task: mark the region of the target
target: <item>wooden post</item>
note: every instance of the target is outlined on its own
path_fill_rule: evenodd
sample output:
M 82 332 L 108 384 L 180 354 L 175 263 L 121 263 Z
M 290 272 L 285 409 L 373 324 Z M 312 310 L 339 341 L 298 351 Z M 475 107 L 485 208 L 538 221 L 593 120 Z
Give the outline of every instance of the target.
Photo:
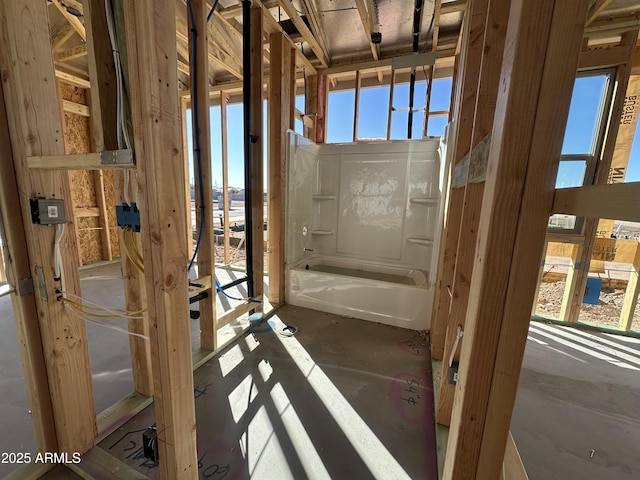
M 285 297 L 285 261 L 284 257 L 286 201 L 286 166 L 285 157 L 288 146 L 286 133 L 291 121 L 290 116 L 291 104 L 294 100 L 294 93 L 291 89 L 290 73 L 291 69 L 291 62 L 295 62 L 292 50 L 283 33 L 277 32 L 270 35 L 271 61 L 271 70 L 268 105 L 269 137 L 269 150 L 268 211 L 269 297 L 270 302 L 275 305 L 284 303 Z
M 356 142 L 358 138 L 358 128 L 360 96 L 361 73 L 358 69 L 356 72 L 355 84 L 354 107 L 353 137 L 353 142 Z
M 223 184 L 223 190 L 222 194 L 223 202 L 223 234 L 224 264 L 227 265 L 230 263 L 230 227 L 229 202 L 230 198 L 229 194 L 228 165 L 228 140 L 227 117 L 227 112 L 228 94 L 221 90 L 220 95 L 221 129 L 222 168 Z
M 253 296 L 261 300 L 263 292 L 264 252 L 264 197 L 263 174 L 263 84 L 263 21 L 262 8 L 254 6 L 250 10 L 252 31 L 251 40 L 251 105 L 250 130 L 256 141 L 251 143 L 251 196 L 252 200 L 251 211 L 246 213 L 252 216 L 252 244 L 245 247 L 252 249 L 253 257 Z
M 561 320 L 568 321 L 569 315 L 568 315 L 572 299 L 575 293 L 576 285 L 576 280 L 583 269 L 587 269 L 588 273 L 588 264 L 579 262 L 579 260 L 582 256 L 583 249 L 582 244 L 574 244 L 571 248 L 570 264 L 569 262 L 567 273 L 559 317 Z
M 328 81 L 326 75 L 319 75 L 317 82 L 317 99 L 316 122 L 315 124 L 316 130 L 315 143 L 320 144 L 325 143 L 326 135 L 326 116 L 328 97 Z M 294 72 L 292 80 L 295 89 L 295 70 Z
M 604 184 L 608 182 L 611 165 L 616 149 L 616 142 L 623 114 L 627 87 L 629 82 L 638 34 L 638 30 L 623 34 L 621 44 L 629 47 L 629 59 L 627 63 L 617 67 L 615 77 L 615 91 L 606 131 L 607 133 L 599 162 L 596 169 L 594 184 Z M 570 285 L 568 278 L 566 288 L 570 288 L 572 293 L 565 319 L 564 320 L 577 323 L 587 280 L 588 272 L 598 227 L 599 220 L 594 218 L 587 218 L 585 222 L 584 235 L 584 243 L 582 253 L 577 262 L 584 267 L 577 271 Z
M 116 109 L 117 96 L 115 71 L 112 51 L 107 24 L 104 0 L 84 1 L 84 14 L 88 43 L 88 64 L 90 80 L 92 130 L 93 144 L 97 152 L 118 149 Z M 147 307 L 144 276 L 124 253 L 124 236 L 120 231 L 121 263 L 126 309 L 130 311 L 140 311 Z M 153 394 L 153 381 L 151 371 L 151 356 L 149 342 L 137 336 L 130 335 L 129 339 L 135 392 L 149 396 Z M 125 198 L 124 191 L 125 187 L 124 176 L 121 171 L 114 171 L 113 175 L 116 204 L 122 204 Z M 129 332 L 149 336 L 149 320 L 145 318 L 127 320 Z M 135 198 L 136 185 L 135 170 L 130 172 L 130 197 Z M 118 41 L 123 43 L 124 35 L 118 35 Z M 124 50 L 124 45 L 119 45 L 120 49 Z M 141 242 L 138 237 L 135 242 Z
M 54 279 L 53 248 L 55 228 L 32 224 L 27 197 L 64 198 L 66 219 L 74 218 L 69 201 L 71 194 L 67 172 L 27 170 L 26 157 L 37 155 L 64 155 L 61 115 L 57 94 L 53 61 L 49 38 L 47 6 L 38 0 L 26 0 L 22 2 L 0 2 L 0 66 L 17 182 L 21 197 L 20 205 L 26 236 L 27 250 L 35 286 L 37 310 L 43 351 L 49 383 L 51 401 L 59 452 L 83 452 L 92 447 L 96 434 L 96 423 L 86 333 L 84 321 L 70 314 L 58 297 L 61 283 Z M 74 236 L 68 233 L 61 240 L 61 255 L 66 278 L 66 291 L 80 296 L 79 266 L 76 254 L 78 246 Z
M 453 149 L 452 160 L 452 173 L 470 149 L 478 82 L 479 77 L 488 0 L 472 0 L 467 5 L 467 13 L 464 18 L 463 47 L 461 55 L 462 74 L 456 86 L 456 101 L 457 111 L 453 139 L 449 147 Z M 435 286 L 433 312 L 431 326 L 432 357 L 442 360 L 453 284 L 453 278 L 464 198 L 464 188 L 450 189 L 447 216 L 442 233 L 439 255 L 438 272 Z
M 178 90 L 176 40 L 166 32 L 175 31 L 176 3 L 171 0 L 138 0 L 124 3 L 136 158 L 138 163 L 143 254 L 147 260 L 145 264 L 145 277 L 149 302 L 150 338 L 161 479 L 196 479 L 198 475 L 195 430 L 195 408 L 194 404 L 187 274 L 188 255 L 185 212 L 184 171 Z
M 447 326 L 442 369 L 442 379 L 448 378 L 449 360 L 453 353 L 454 360 L 458 361 L 460 348 L 453 352 L 453 348 L 460 328 L 464 330 L 472 276 L 485 181 L 473 182 L 468 173 L 464 190 L 463 210 L 457 249 L 452 292 L 449 309 L 450 319 Z M 482 152 L 476 153 L 479 146 L 492 129 L 504 50 L 504 41 L 509 15 L 510 0 L 493 0 L 489 3 L 485 30 L 481 70 L 477 92 L 472 138 L 472 154 L 474 158 L 482 158 Z M 444 380 L 441 385 L 436 414 L 437 422 L 449 426 L 455 390 L 455 386 Z M 460 338 L 458 345 L 464 343 L 464 338 Z
M 210 111 L 208 55 L 207 15 L 209 11 L 206 0 L 191 0 L 195 26 L 192 22 L 189 5 L 186 13 L 189 25 L 189 48 L 192 89 L 192 104 L 194 159 L 194 170 L 196 193 L 196 226 L 199 243 L 197 257 L 198 277 L 211 276 L 214 287 L 207 298 L 199 301 L 200 319 L 200 333 L 201 347 L 211 350 L 217 349 L 216 329 L 216 307 L 214 257 L 212 176 L 210 130 Z M 196 46 L 196 57 L 194 57 L 194 41 Z M 197 31 L 194 39 L 193 28 Z
M 5 268 L 13 287 L 17 291 L 11 297 L 15 325 L 34 432 L 34 439 L 39 452 L 53 452 L 58 450 L 55 427 L 44 353 L 44 346 L 39 323 L 34 290 L 27 285 L 33 285 L 33 281 L 27 249 L 27 242 L 21 209 L 15 207 L 21 203 L 13 161 L 13 153 L 11 149 L 3 89 L 0 84 L 0 220 L 4 235 L 9 261 Z M 0 263 L 5 263 L 3 258 Z
M 305 101 L 305 116 L 313 120 L 313 126 L 309 127 L 309 134 L 308 138 L 315 142 L 317 137 L 317 130 L 318 126 L 317 122 L 318 102 L 319 97 L 318 94 L 318 75 L 309 75 L 307 78 L 307 85 Z
M 392 66 L 390 76 L 389 106 L 387 120 L 387 124 L 386 139 L 390 141 L 391 134 L 393 106 L 394 93 L 395 83 L 395 71 Z
M 530 319 L 530 310 L 555 189 L 555 182 L 588 5 L 584 0 L 512 0 L 484 193 L 462 353 L 443 478 L 457 480 L 498 478 L 502 467 Z
M 621 313 L 619 327 L 627 332 L 631 329 L 633 321 L 640 289 L 640 242 L 636 248 L 636 252 L 625 294 Z

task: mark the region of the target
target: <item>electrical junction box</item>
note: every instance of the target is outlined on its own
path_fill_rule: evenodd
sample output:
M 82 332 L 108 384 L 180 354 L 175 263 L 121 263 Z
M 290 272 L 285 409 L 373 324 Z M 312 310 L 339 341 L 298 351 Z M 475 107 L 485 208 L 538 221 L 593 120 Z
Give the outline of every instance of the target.
M 128 204 L 125 203 L 121 205 L 116 205 L 116 215 L 117 223 L 120 228 L 125 229 L 125 227 L 129 227 L 135 232 L 140 232 L 140 212 L 135 202 Z
M 30 201 L 30 206 L 32 221 L 32 223 L 42 225 L 63 224 L 66 222 L 64 206 L 64 201 L 61 199 L 31 198 Z
M 452 362 L 452 365 L 449 367 L 448 372 L 448 383 L 452 385 L 456 385 L 458 380 L 458 378 L 459 362 Z

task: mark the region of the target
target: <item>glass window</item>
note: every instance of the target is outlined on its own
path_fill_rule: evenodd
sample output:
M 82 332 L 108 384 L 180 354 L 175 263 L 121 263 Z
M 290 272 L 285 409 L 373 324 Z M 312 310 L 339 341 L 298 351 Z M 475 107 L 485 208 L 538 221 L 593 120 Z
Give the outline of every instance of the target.
M 452 82 L 452 78 L 445 78 L 433 80 L 429 110 L 432 112 L 439 111 L 445 111 L 449 110 L 450 106 Z
M 603 100 L 606 90 L 608 75 L 601 74 L 578 77 L 575 82 L 565 134 L 562 152 L 564 154 L 591 154 L 596 145 L 597 129 L 601 115 Z
M 427 136 L 439 137 L 443 135 L 446 127 L 448 123 L 448 116 L 430 116 L 429 121 L 427 127 Z
M 346 90 L 344 91 L 338 91 L 330 92 L 328 96 L 327 143 L 353 142 L 354 113 L 355 90 Z
M 386 139 L 387 126 L 389 102 L 389 96 L 390 86 L 379 87 L 363 88 L 360 90 L 358 127 L 357 137 L 363 139 Z
M 605 123 L 603 118 L 607 110 L 612 92 L 609 81 L 610 73 L 601 71 L 579 74 L 575 81 L 565 133 L 561 159 L 556 180 L 556 188 L 563 188 L 576 187 L 591 183 L 595 172 L 596 150 L 600 148 L 602 135 Z M 578 233 L 582 228 L 584 219 L 569 215 L 556 214 L 549 218 L 549 228 L 572 233 Z
M 586 160 L 572 160 L 570 161 L 561 161 L 559 166 L 558 173 L 556 180 L 556 188 L 564 188 L 575 187 L 583 185 L 587 164 Z

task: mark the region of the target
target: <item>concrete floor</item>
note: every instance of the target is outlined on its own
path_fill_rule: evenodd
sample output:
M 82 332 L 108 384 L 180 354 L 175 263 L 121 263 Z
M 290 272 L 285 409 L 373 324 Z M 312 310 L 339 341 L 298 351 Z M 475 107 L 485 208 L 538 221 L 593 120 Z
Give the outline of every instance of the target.
M 195 372 L 195 390 L 202 478 L 363 478 L 398 478 L 433 479 L 431 416 L 428 402 L 430 373 L 426 369 L 426 349 L 418 342 L 414 332 L 292 307 L 278 311 L 278 318 L 301 328 L 297 335 L 287 339 L 259 325 L 260 333 L 246 336 Z M 640 458 L 637 453 L 640 442 L 640 340 L 532 322 L 511 429 L 531 480 L 561 479 L 610 480 L 639 478 Z M 9 297 L 0 298 L 0 452 L 35 451 Z M 88 324 L 89 345 L 97 412 L 132 392 L 127 336 Z M 149 407 L 124 427 L 104 440 L 99 447 L 153 478 L 157 469 L 139 466 L 145 462 L 139 456 L 140 432 L 129 433 L 153 424 L 153 407 Z M 122 299 L 118 264 L 82 271 L 84 296 L 117 306 Z M 80 478 L 66 469 L 58 469 L 47 478 Z M 14 468 L 0 463 L 0 478 Z M 197 339 L 197 321 L 191 321 L 193 337 Z
M 577 329 L 532 322 L 530 329 L 511 430 L 530 480 L 567 479 L 596 480 L 630 480 L 640 478 L 640 340 L 627 337 L 583 331 Z
M 36 452 L 15 329 L 10 296 L 0 297 L 0 392 L 0 452 Z M 96 413 L 101 412 L 111 405 L 133 392 L 133 384 L 128 336 L 123 333 L 86 322 L 88 343 Z M 85 299 L 115 308 L 124 308 L 124 295 L 119 261 L 81 269 L 81 284 L 82 294 Z M 240 303 L 219 294 L 217 300 L 218 312 L 225 311 Z M 199 350 L 199 320 L 191 320 L 192 351 Z M 222 284 L 239 277 L 244 273 L 218 269 L 217 274 Z M 221 345 L 236 334 L 230 325 L 219 332 L 218 340 Z M 229 295 L 236 297 L 246 297 L 245 285 L 240 285 L 228 290 Z M 0 463 L 0 479 L 20 466 Z M 126 330 L 126 320 L 111 322 Z M 190 307 L 197 310 L 197 303 Z

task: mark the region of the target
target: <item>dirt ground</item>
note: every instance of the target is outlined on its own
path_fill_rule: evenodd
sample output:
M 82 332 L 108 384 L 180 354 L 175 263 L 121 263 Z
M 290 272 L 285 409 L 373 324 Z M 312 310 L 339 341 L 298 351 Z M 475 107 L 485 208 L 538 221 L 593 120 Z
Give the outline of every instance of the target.
M 582 304 L 579 317 L 580 321 L 611 327 L 618 327 L 622 307 L 625 293 L 624 289 L 606 289 L 604 285 L 600 295 L 598 305 Z M 563 294 L 565 286 L 565 281 L 560 281 L 551 283 L 546 282 L 542 282 L 538 299 L 536 314 L 544 316 L 559 318 Z M 640 301 L 636 308 L 632 325 L 632 330 L 640 331 Z

